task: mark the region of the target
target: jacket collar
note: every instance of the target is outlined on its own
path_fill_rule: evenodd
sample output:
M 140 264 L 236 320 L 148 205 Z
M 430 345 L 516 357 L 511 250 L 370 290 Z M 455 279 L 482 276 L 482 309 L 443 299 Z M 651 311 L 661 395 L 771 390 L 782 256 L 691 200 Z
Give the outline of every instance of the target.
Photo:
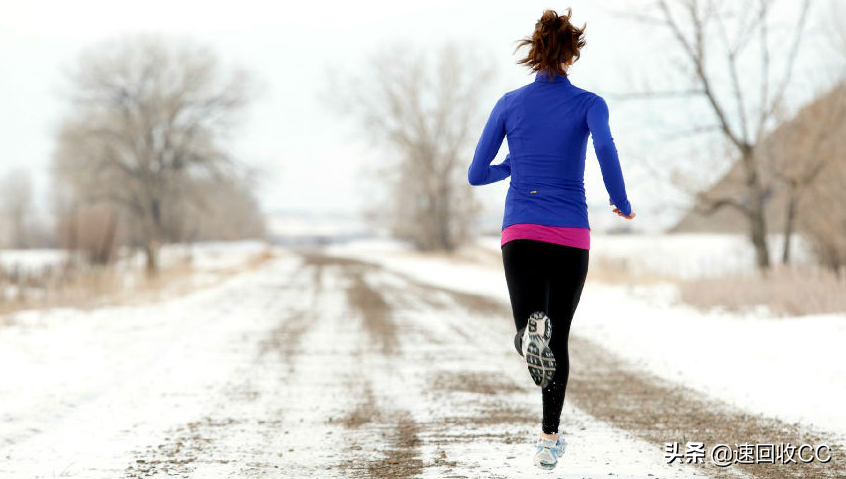
M 565 75 L 556 74 L 552 80 L 549 79 L 545 70 L 539 70 L 535 76 L 535 82 L 556 83 L 561 83 L 570 84 L 569 78 Z

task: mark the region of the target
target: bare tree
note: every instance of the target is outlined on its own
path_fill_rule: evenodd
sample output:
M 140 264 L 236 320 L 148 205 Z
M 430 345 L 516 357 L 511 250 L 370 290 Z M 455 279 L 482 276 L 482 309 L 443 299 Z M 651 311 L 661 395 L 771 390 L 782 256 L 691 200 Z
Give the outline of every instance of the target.
M 166 239 L 173 242 L 190 242 L 208 240 L 222 240 L 257 239 L 262 238 L 266 235 L 264 219 L 248 179 L 237 177 L 221 180 L 193 179 L 182 187 L 184 194 L 175 200 L 172 205 L 163 215 L 163 229 Z
M 762 155 L 756 153 L 757 147 L 785 107 L 785 93 L 792 79 L 794 59 L 801 41 L 808 14 L 809 0 L 798 1 L 795 22 L 789 32 L 779 28 L 773 35 L 775 22 L 773 15 L 775 0 L 751 0 L 731 2 L 716 0 L 657 0 L 647 13 L 634 16 L 667 29 L 681 53 L 681 61 L 675 63 L 691 84 L 676 91 L 631 93 L 632 98 L 696 97 L 704 99 L 713 119 L 713 124 L 698 125 L 690 131 L 717 131 L 731 147 L 741 167 L 742 183 L 739 193 L 723 194 L 713 191 L 696 193 L 696 209 L 702 213 L 709 214 L 725 207 L 737 209 L 746 220 L 750 240 L 756 251 L 756 263 L 760 269 L 767 269 L 770 264 L 765 205 L 769 192 L 762 173 Z
M 138 224 L 149 271 L 154 272 L 158 268 L 157 254 L 164 237 L 164 212 L 181 194 L 186 179 L 196 176 L 225 177 L 234 163 L 223 142 L 234 126 L 238 114 L 248 101 L 247 78 L 242 71 L 225 72 L 214 53 L 205 47 L 185 43 L 169 44 L 162 38 L 140 36 L 102 43 L 86 51 L 71 74 L 70 113 L 61 126 L 54 161 L 58 183 L 67 183 L 78 198 L 91 203 L 104 202 L 122 209 Z
M 81 253 L 80 257 L 71 255 L 67 257 L 68 266 L 75 265 L 76 259 L 84 259 L 87 263 L 97 265 L 107 265 L 115 259 L 119 242 L 126 234 L 119 225 L 118 212 L 113 206 L 105 202 L 80 204 L 72 203 L 60 206 L 56 227 L 59 244 L 68 251 Z
M 412 241 L 420 250 L 452 250 L 468 237 L 471 222 L 480 209 L 470 188 L 466 188 L 466 166 L 477 132 L 473 129 L 478 119 L 480 96 L 485 85 L 490 83 L 491 69 L 480 63 L 474 53 L 447 42 L 431 52 L 398 44 L 374 56 L 367 66 L 370 74 L 354 84 L 346 102 L 346 112 L 358 118 L 377 143 L 390 146 L 397 160 L 382 171 L 390 189 L 386 205 L 378 205 L 390 212 L 388 222 L 394 235 Z
M 796 229 L 802 200 L 810 189 L 818 183 L 821 175 L 831 163 L 846 160 L 842 156 L 842 145 L 846 136 L 846 82 L 837 85 L 832 89 L 801 109 L 793 120 L 783 123 L 762 144 L 759 153 L 763 155 L 761 162 L 771 169 L 774 176 L 783 186 L 785 193 L 783 236 L 782 264 L 790 263 L 791 241 Z
M 31 246 L 30 226 L 32 225 L 31 215 L 33 214 L 33 205 L 32 182 L 28 173 L 22 170 L 11 170 L 0 183 L 0 191 L 2 191 L 2 203 L 0 203 L 0 210 L 10 231 L 8 241 L 11 248 L 27 248 Z

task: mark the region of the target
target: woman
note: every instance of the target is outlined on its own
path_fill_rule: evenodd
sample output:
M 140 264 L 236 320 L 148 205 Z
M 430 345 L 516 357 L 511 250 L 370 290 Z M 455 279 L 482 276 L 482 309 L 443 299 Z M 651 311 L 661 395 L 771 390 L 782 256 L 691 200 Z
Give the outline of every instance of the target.
M 505 203 L 501 242 L 504 269 L 516 328 L 515 347 L 525 360 L 532 379 L 541 388 L 543 409 L 542 431 L 536 445 L 533 461 L 537 467 L 553 469 L 566 446 L 558 428 L 569 373 L 568 338 L 571 323 L 587 274 L 590 233 L 584 187 L 584 172 L 587 138 L 590 133 L 614 214 L 627 219 L 634 218 L 627 196 L 615 145 L 609 128 L 607 104 L 602 97 L 571 84 L 568 71 L 584 46 L 584 27 L 578 28 L 570 23 L 570 9 L 563 16 L 547 9 L 536 23 L 533 35 L 520 41 L 517 48 L 530 46 L 527 56 L 519 61 L 535 72 L 534 82 L 506 93 L 497 101 L 484 128 L 468 171 L 468 180 L 473 185 L 483 185 L 511 177 Z M 509 153 L 501 164 L 491 166 L 504 138 L 508 140 Z

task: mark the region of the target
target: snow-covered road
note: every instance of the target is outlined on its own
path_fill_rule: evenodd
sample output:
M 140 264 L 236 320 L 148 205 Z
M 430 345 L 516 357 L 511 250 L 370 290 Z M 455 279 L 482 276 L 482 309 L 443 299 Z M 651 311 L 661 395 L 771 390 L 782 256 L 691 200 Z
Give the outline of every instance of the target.
M 417 268 L 397 267 L 340 252 L 280 250 L 277 258 L 214 287 L 165 302 L 141 306 L 23 312 L 6 318 L 0 337 L 0 478 L 67 477 L 94 478 L 139 477 L 323 477 L 405 478 L 482 477 L 652 478 L 667 477 L 843 477 L 846 470 L 841 450 L 830 464 L 810 463 L 795 467 L 665 463 L 663 443 L 676 441 L 733 442 L 797 441 L 818 444 L 828 439 L 788 420 L 751 414 L 722 399 L 702 395 L 703 388 L 686 387 L 684 378 L 662 377 L 614 353 L 589 334 L 571 335 L 571 377 L 560 431 L 568 437 L 567 454 L 551 475 L 531 467 L 530 454 L 540 424 L 540 394 L 512 346 L 513 324 L 502 288 L 487 288 L 488 294 L 429 281 Z M 476 285 L 501 280 L 479 265 L 454 265 L 453 274 Z

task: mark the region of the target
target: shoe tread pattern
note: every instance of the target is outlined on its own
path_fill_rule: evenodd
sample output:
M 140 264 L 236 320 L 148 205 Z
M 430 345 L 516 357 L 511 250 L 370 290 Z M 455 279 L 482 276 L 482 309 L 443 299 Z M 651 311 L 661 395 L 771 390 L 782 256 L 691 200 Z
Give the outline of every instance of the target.
M 551 324 L 548 317 L 544 313 L 539 311 L 532 314 L 529 319 L 527 326 L 529 334 L 529 343 L 526 348 L 526 354 L 525 358 L 529 372 L 535 384 L 543 388 L 547 387 L 555 374 L 556 364 L 554 354 L 548 345 L 551 337 Z

